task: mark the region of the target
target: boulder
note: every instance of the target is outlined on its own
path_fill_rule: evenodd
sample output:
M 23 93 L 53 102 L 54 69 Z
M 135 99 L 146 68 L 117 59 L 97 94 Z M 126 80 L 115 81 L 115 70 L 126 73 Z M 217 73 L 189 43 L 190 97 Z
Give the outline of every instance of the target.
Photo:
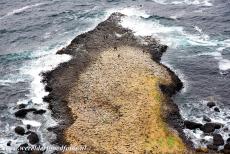
M 226 143 L 229 143 L 230 145 L 230 139 L 229 137 L 226 141 Z
M 53 90 L 51 86 L 46 85 L 45 87 L 45 91 L 50 92 Z
M 20 109 L 22 109 L 26 107 L 26 104 L 19 104 L 18 107 Z
M 219 108 L 217 107 L 215 107 L 214 110 L 216 112 L 220 112 Z
M 211 122 L 211 119 L 205 115 L 203 117 L 203 121 L 207 122 Z
M 190 129 L 197 129 L 198 127 L 200 130 L 203 125 L 199 123 L 189 121 L 185 120 L 184 123 L 185 128 Z
M 32 108 L 30 109 L 25 109 L 17 110 L 19 111 L 15 112 L 15 116 L 19 118 L 25 118 L 28 112 L 36 111 L 36 109 Z
M 209 144 L 208 146 L 207 144 L 207 148 L 211 150 L 217 151 L 218 150 L 218 146 L 216 145 Z
M 29 136 L 26 138 L 28 139 L 30 144 L 35 144 L 39 142 L 39 138 L 37 134 L 35 132 L 31 132 Z
M 25 133 L 25 129 L 23 127 L 19 126 L 18 126 L 16 127 L 15 128 L 15 132 L 20 135 L 24 135 Z
M 224 145 L 224 141 L 223 137 L 219 134 L 213 134 L 213 145 L 219 146 Z
M 43 114 L 47 111 L 46 110 L 40 109 L 41 110 L 37 110 L 32 113 L 36 114 Z
M 210 109 L 211 108 L 217 105 L 213 102 L 208 102 L 207 105 Z
M 27 124 L 26 127 L 29 131 L 30 127 L 31 129 L 31 125 Z
M 216 123 L 208 123 L 204 124 L 201 128 L 201 130 L 205 133 L 211 133 L 215 131 L 215 129 L 220 129 L 222 126 L 222 124 Z
M 230 144 L 229 143 L 225 145 L 224 148 L 224 154 L 230 154 Z
M 11 143 L 13 142 L 9 141 L 7 142 L 7 146 L 11 146 Z

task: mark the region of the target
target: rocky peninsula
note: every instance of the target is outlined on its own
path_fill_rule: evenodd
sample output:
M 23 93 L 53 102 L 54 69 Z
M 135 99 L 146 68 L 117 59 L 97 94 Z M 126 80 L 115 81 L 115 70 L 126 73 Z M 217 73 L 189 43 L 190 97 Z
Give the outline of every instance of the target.
M 57 52 L 57 54 L 68 54 L 73 57 L 69 62 L 63 63 L 58 67 L 50 72 L 44 73 L 44 81 L 46 84 L 46 90 L 51 93 L 43 99 L 49 103 L 54 116 L 59 122 L 59 127 L 50 129 L 57 134 L 56 144 L 66 144 L 73 146 L 85 145 L 87 149 L 81 153 L 109 153 L 113 154 L 118 153 L 136 154 L 143 153 L 186 153 L 187 148 L 185 144 L 186 140 L 182 132 L 183 122 L 180 116 L 178 107 L 172 101 L 171 96 L 181 89 L 183 85 L 179 78 L 168 68 L 160 63 L 161 56 L 166 51 L 167 46 L 161 44 L 152 37 L 136 37 L 131 30 L 122 27 L 118 24 L 124 15 L 117 13 L 113 13 L 108 19 L 101 23 L 93 30 L 82 34 L 78 36 L 72 41 L 70 45 Z

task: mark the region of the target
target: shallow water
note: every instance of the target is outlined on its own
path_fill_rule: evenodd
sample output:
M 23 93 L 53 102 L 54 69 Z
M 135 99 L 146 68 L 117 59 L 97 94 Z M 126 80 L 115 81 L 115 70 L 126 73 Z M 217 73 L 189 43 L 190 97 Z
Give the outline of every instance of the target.
M 32 130 L 38 133 L 42 143 L 48 146 L 55 137 L 53 133 L 48 133 L 47 128 L 58 124 L 58 120 L 52 118 L 48 110 L 43 116 L 31 114 L 23 121 L 14 116 L 14 112 L 18 110 L 16 105 L 23 103 L 28 104 L 27 108 L 34 107 L 40 109 L 47 109 L 47 104 L 42 101 L 42 97 L 48 94 L 44 90 L 44 85 L 40 83 L 41 77 L 40 72 L 52 69 L 60 63 L 71 59 L 68 55 L 60 56 L 56 56 L 55 52 L 62 47 L 67 45 L 76 35 L 93 28 L 100 22 L 106 19 L 110 13 L 118 11 L 127 15 L 127 16 L 120 24 L 133 30 L 136 35 L 146 36 L 151 35 L 158 39 L 164 44 L 169 46 L 168 52 L 162 57 L 162 62 L 172 69 L 177 73 L 184 83 L 184 89 L 174 98 L 175 102 L 179 105 L 183 118 L 203 123 L 202 116 L 207 115 L 214 121 L 224 123 L 225 127 L 229 127 L 230 120 L 229 115 L 230 104 L 229 100 L 230 78 L 230 1 L 226 0 L 129 0 L 125 2 L 118 0 L 103 0 L 91 1 L 93 0 L 82 1 L 68 0 L 64 2 L 60 0 L 34 0 L 30 1 L 24 0 L 11 0 L 13 1 L 1 0 L 0 5 L 0 107 L 1 111 L 0 120 L 0 147 L 5 147 L 8 141 L 13 141 L 12 146 L 17 146 L 26 142 L 26 138 L 19 136 L 14 133 L 14 127 L 20 125 L 24 127 L 29 123 L 33 124 Z M 204 139 L 211 143 L 211 137 L 205 136 L 199 131 L 194 132 L 189 130 L 184 130 L 192 140 L 196 147 L 207 145 L 200 139 Z M 206 103 L 209 101 L 215 101 L 218 105 L 221 111 L 220 113 L 215 112 L 211 109 L 207 108 Z M 227 140 L 229 131 L 223 132 L 224 127 L 220 132 Z M 15 153 L 9 150 L 8 153 Z

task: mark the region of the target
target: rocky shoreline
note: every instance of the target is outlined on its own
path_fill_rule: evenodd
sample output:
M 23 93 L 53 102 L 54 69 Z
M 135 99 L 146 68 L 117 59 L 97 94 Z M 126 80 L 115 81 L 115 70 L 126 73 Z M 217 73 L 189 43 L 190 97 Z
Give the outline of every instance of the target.
M 172 101 L 171 96 L 173 95 L 183 87 L 182 83 L 175 73 L 165 66 L 160 63 L 161 55 L 167 50 L 167 46 L 159 44 L 155 39 L 148 37 L 141 38 L 134 36 L 131 30 L 122 27 L 118 24 L 123 15 L 119 13 L 114 13 L 105 21 L 101 23 L 93 30 L 78 36 L 72 41 L 70 45 L 57 52 L 57 54 L 68 54 L 72 56 L 72 58 L 69 62 L 60 64 L 60 66 L 49 72 L 43 74 L 44 78 L 43 82 L 46 83 L 46 91 L 50 92 L 49 95 L 44 98 L 44 101 L 48 102 L 53 113 L 53 117 L 59 121 L 59 126 L 56 128 L 51 128 L 50 131 L 54 131 L 57 135 L 57 139 L 53 144 L 64 145 L 62 144 L 71 145 L 65 138 L 65 132 L 74 122 L 78 117 L 73 114 L 68 106 L 69 101 L 68 97 L 71 90 L 76 86 L 74 82 L 80 78 L 80 74 L 84 73 L 88 67 L 92 66 L 100 57 L 101 52 L 112 48 L 116 52 L 120 47 L 127 46 L 140 49 L 143 53 L 147 53 L 151 55 L 151 59 L 162 69 L 167 71 L 167 76 L 173 82 L 161 83 L 159 86 L 164 95 L 165 104 L 163 104 L 162 111 L 163 120 L 169 125 L 170 129 L 176 130 L 175 133 L 178 134 L 186 145 L 188 149 L 192 148 L 190 142 L 186 138 L 182 130 L 184 126 L 183 120 L 181 118 L 177 105 Z M 163 75 L 159 71 L 159 76 Z M 92 148 L 97 150 L 96 146 Z M 97 153 L 102 151 L 96 151 Z

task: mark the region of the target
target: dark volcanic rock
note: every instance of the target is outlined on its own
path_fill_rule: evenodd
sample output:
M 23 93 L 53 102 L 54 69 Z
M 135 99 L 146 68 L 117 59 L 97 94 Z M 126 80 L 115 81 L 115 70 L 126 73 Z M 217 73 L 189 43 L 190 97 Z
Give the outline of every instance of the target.
M 229 137 L 226 141 L 226 143 L 229 143 L 230 145 L 230 139 Z
M 189 121 L 185 120 L 187 121 L 184 121 L 184 124 L 185 128 L 192 129 L 196 129 L 199 128 L 200 130 L 203 125 L 199 123 Z
M 41 110 L 37 110 L 32 113 L 36 114 L 43 114 L 47 111 L 46 110 L 40 109 Z
M 216 145 L 209 144 L 208 146 L 207 144 L 207 148 L 211 150 L 217 151 L 218 150 L 218 146 Z
M 11 146 L 11 143 L 13 142 L 9 141 L 7 142 L 7 146 Z
M 211 122 L 211 119 L 208 117 L 204 115 L 203 117 L 203 121 L 210 122 Z
M 15 128 L 15 132 L 20 135 L 24 135 L 25 133 L 25 129 L 23 128 L 24 127 L 18 126 Z
M 26 124 L 26 128 L 29 129 L 31 128 L 31 125 L 28 124 L 27 126 Z
M 39 142 L 39 138 L 37 134 L 33 132 L 31 132 L 29 136 L 26 138 L 28 139 L 30 144 L 35 144 Z
M 201 130 L 205 133 L 211 133 L 215 131 L 215 129 L 219 129 L 223 126 L 221 124 L 215 123 L 208 123 L 204 124 L 201 128 Z
M 37 110 L 34 108 L 30 108 L 32 109 L 25 109 L 17 110 L 19 111 L 15 112 L 15 116 L 21 118 L 25 118 L 27 114 L 27 113 L 32 112 L 35 114 L 43 114 L 47 111 L 45 110 L 41 110 L 43 109 Z
M 25 118 L 28 112 L 32 112 L 37 110 L 33 108 L 30 109 L 25 109 L 17 110 L 19 111 L 15 112 L 15 116 L 21 118 Z
M 224 141 L 222 136 L 219 134 L 213 134 L 213 145 L 220 146 L 220 145 L 224 145 Z
M 215 106 L 214 111 L 219 112 L 220 112 L 219 108 L 217 106 L 216 108 Z
M 50 92 L 53 90 L 52 87 L 47 85 L 46 87 L 45 85 L 45 91 Z
M 19 107 L 17 108 L 22 109 L 26 107 L 26 104 L 21 104 L 17 106 Z
M 213 102 L 208 102 L 207 105 L 210 109 L 211 108 L 217 105 Z
M 224 148 L 224 154 L 230 154 L 230 144 L 229 143 L 225 145 Z

